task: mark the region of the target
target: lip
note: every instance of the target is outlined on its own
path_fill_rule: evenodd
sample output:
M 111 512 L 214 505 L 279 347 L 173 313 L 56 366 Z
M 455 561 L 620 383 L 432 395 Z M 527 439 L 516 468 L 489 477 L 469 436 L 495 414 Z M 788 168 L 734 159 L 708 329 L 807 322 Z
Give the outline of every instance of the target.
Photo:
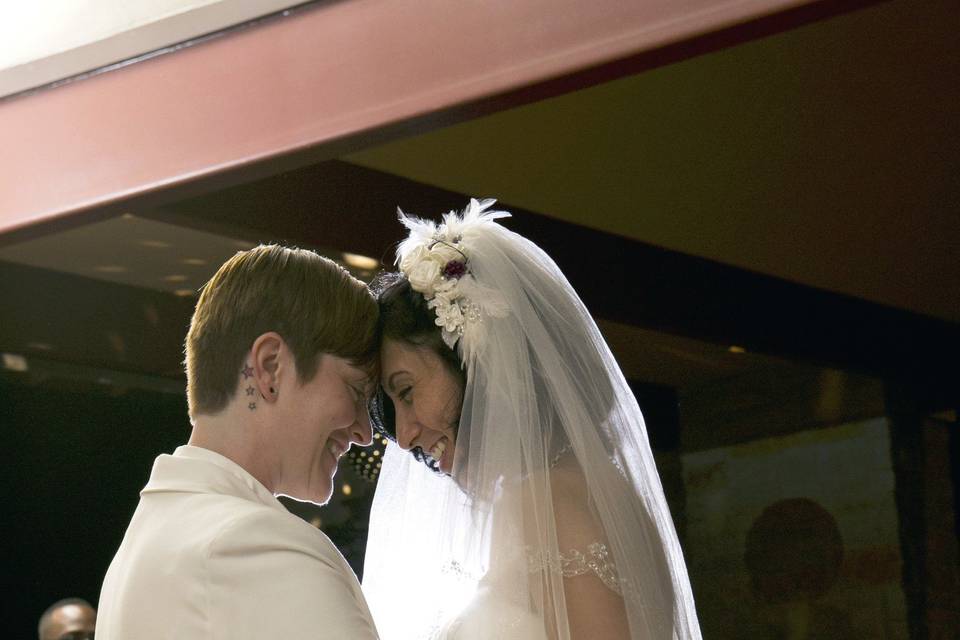
M 349 445 L 344 444 L 337 440 L 330 440 L 323 447 L 325 456 L 326 455 L 330 457 L 332 463 L 330 468 L 331 476 L 337 472 L 339 465 L 339 461 L 349 448 Z
M 446 445 L 443 453 L 439 458 L 435 460 L 440 471 L 449 475 L 450 471 L 450 457 L 452 454 L 451 450 L 452 450 L 454 446 L 450 439 L 445 436 L 440 438 L 435 442 L 433 444 L 427 452 L 432 451 L 435 446 L 441 441 L 445 441 Z
M 333 456 L 338 460 L 348 451 L 350 447 L 349 443 L 344 443 L 335 439 L 328 442 L 327 447 Z
M 451 471 L 450 464 L 448 461 L 451 454 L 448 450 L 445 450 L 441 457 L 437 462 L 440 471 L 448 475 L 449 475 Z

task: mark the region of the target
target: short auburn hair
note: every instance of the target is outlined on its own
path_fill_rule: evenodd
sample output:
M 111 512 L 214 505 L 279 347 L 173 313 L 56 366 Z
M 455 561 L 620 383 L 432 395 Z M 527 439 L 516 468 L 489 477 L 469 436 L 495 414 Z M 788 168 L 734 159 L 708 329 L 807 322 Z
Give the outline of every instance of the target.
M 311 251 L 274 245 L 260 245 L 250 250 L 239 252 L 225 262 L 204 287 L 195 308 L 185 342 L 185 359 L 189 413 L 191 418 L 202 414 L 213 415 L 223 410 L 234 396 L 245 356 L 258 336 L 273 330 L 281 336 L 293 353 L 300 384 L 308 382 L 316 375 L 320 354 L 336 355 L 373 372 L 377 359 L 378 306 L 367 287 L 338 264 Z

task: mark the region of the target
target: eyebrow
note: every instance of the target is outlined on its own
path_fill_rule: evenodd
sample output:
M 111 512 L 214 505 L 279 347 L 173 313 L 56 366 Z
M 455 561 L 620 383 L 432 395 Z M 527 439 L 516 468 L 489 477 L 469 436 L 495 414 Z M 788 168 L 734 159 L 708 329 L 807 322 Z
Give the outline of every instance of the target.
M 354 381 L 360 385 L 362 394 L 366 397 L 370 397 L 375 387 L 375 381 L 374 377 L 370 376 L 365 376 L 362 378 L 360 378 Z
M 359 386 L 363 394 L 367 396 L 370 396 L 376 384 L 376 376 L 370 373 L 357 368 L 356 367 L 355 375 L 349 375 L 345 378 L 351 386 L 355 385 Z

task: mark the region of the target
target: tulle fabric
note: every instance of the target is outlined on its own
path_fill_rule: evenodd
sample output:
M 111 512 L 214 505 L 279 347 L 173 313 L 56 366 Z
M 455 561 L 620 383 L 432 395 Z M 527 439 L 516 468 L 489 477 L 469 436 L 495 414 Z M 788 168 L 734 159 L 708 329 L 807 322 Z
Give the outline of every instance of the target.
M 685 564 L 651 452 L 641 410 L 591 316 L 554 262 L 536 245 L 495 222 L 488 201 L 464 217 L 450 216 L 444 221 L 462 235 L 472 275 L 480 286 L 494 290 L 508 311 L 471 326 L 457 346 L 466 367 L 467 380 L 451 478 L 437 475 L 392 443 L 387 450 L 371 512 L 363 586 L 381 636 L 387 640 L 413 638 L 537 638 L 569 640 L 570 634 L 563 575 L 549 566 L 572 547 L 585 551 L 589 541 L 607 544 L 617 570 L 632 637 L 637 640 L 689 640 L 701 638 Z M 438 231 L 428 222 L 410 221 L 412 239 L 400 247 L 399 256 Z

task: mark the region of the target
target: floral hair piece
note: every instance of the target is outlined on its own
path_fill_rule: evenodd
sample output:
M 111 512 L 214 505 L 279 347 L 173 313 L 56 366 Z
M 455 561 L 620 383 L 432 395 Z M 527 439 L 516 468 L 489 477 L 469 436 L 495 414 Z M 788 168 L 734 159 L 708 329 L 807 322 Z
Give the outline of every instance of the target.
M 400 220 L 409 230 L 409 237 L 399 246 L 397 259 L 401 271 L 407 278 L 412 288 L 424 296 L 428 305 L 436 314 L 436 323 L 441 329 L 442 339 L 452 350 L 459 344 L 464 364 L 476 348 L 481 335 L 480 327 L 485 317 L 504 317 L 508 310 L 499 293 L 478 283 L 471 267 L 471 256 L 475 244 L 498 218 L 509 217 L 509 212 L 486 210 L 497 201 L 490 199 L 479 201 L 472 198 L 466 209 L 459 215 L 454 211 L 445 214 L 441 224 L 408 216 L 398 209 Z

